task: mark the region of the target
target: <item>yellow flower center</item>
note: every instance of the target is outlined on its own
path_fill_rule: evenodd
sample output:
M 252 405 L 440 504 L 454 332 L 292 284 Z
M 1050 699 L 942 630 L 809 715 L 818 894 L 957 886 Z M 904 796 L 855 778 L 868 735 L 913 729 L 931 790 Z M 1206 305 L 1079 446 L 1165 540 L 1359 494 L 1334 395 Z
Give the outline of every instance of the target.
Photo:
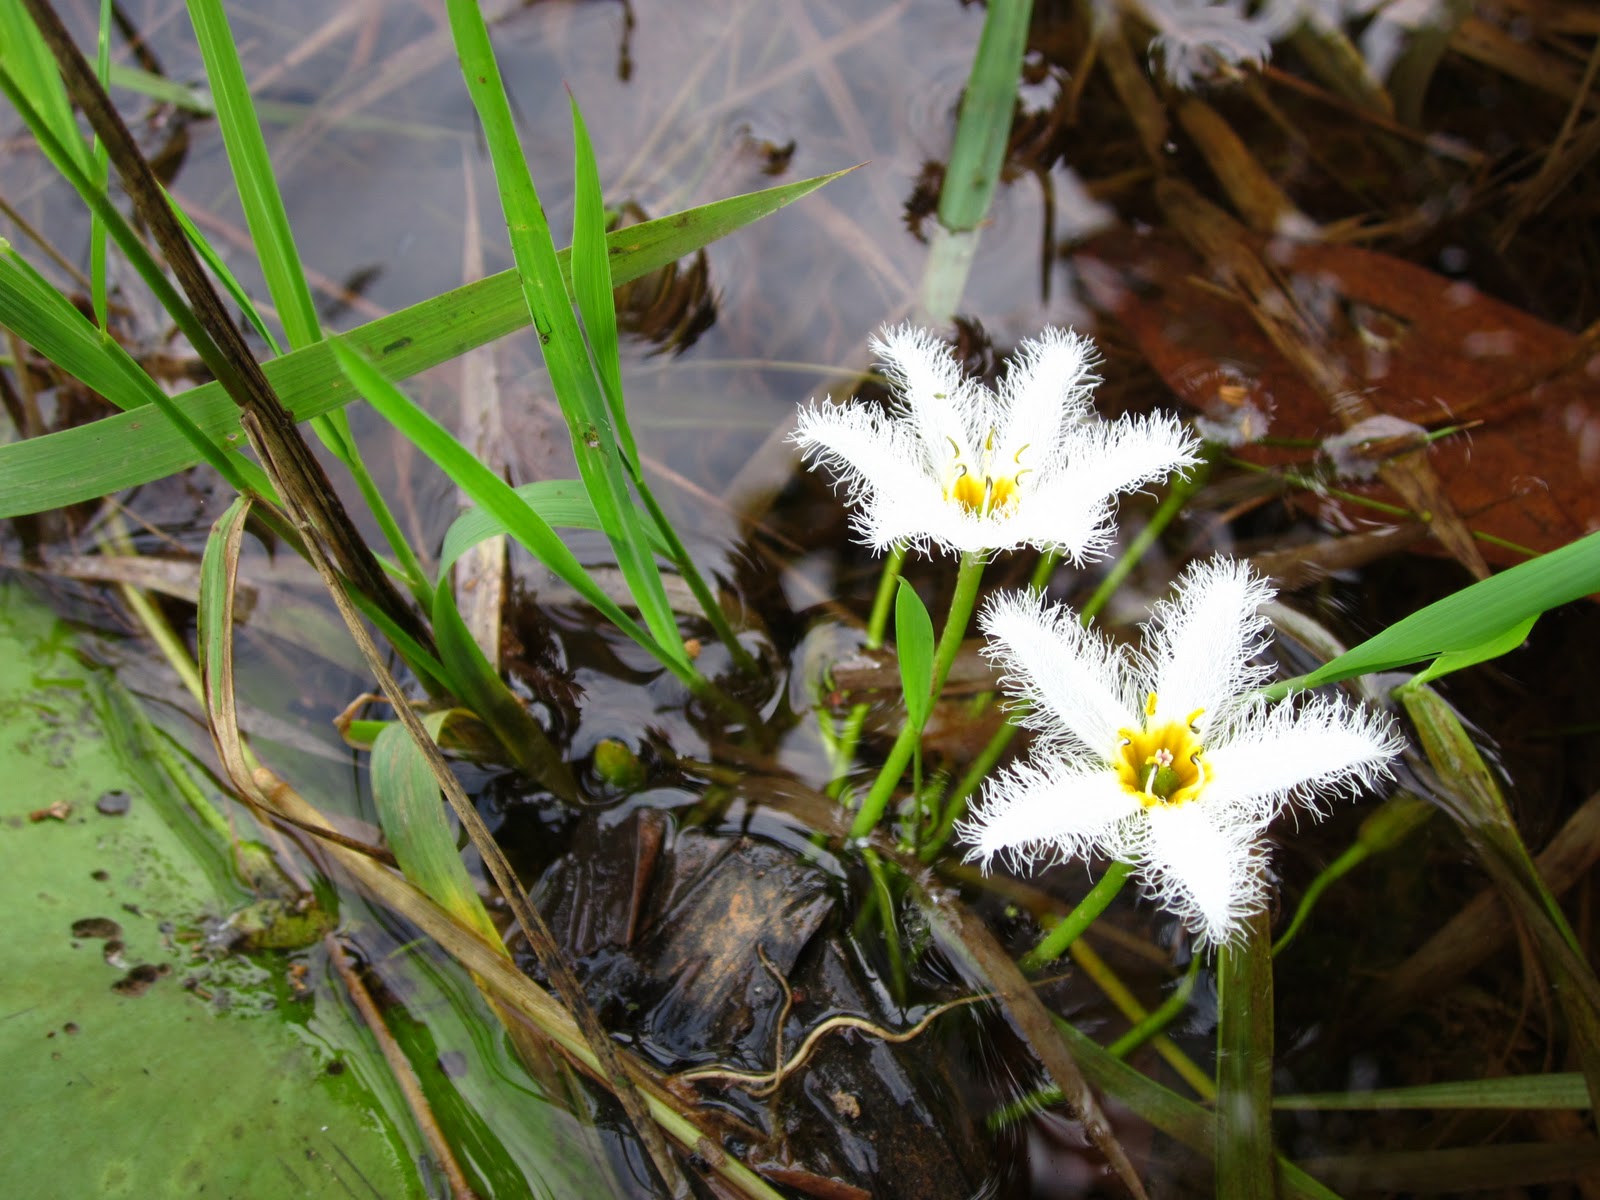
M 1146 724 L 1143 728 L 1119 730 L 1121 741 L 1113 761 L 1123 787 L 1148 808 L 1157 805 L 1180 805 L 1196 798 L 1210 780 L 1210 771 L 1204 757 L 1202 742 L 1195 725 L 1205 710 L 1197 710 L 1181 722 L 1171 721 L 1153 725 L 1148 723 L 1158 707 L 1156 694 L 1151 692 L 1146 703 Z
M 951 439 L 952 460 L 945 473 L 944 492 L 945 499 L 957 502 L 969 511 L 981 516 L 1011 512 L 1020 498 L 1020 478 L 1029 470 L 1021 465 L 1021 458 L 1027 446 L 1021 447 L 1013 454 L 1009 463 L 995 464 L 996 435 L 992 427 L 987 433 L 977 462 L 969 462 L 961 446 Z

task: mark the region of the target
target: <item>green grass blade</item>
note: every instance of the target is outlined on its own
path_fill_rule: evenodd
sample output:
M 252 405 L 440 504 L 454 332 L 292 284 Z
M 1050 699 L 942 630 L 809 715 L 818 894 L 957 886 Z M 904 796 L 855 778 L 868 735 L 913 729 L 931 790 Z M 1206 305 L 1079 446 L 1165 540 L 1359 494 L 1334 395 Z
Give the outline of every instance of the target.
M 573 528 L 601 532 L 601 525 L 580 480 L 545 480 L 519 486 L 512 490 L 552 528 Z M 466 552 L 487 539 L 506 533 L 507 529 L 492 513 L 481 507 L 473 507 L 456 519 L 446 533 L 441 552 L 439 570 L 441 576 Z
M 482 13 L 475 0 L 446 0 L 450 23 L 464 77 L 485 132 L 522 289 L 536 330 L 553 390 L 566 420 L 581 478 L 605 527 L 618 566 L 655 641 L 687 667 L 688 656 L 658 568 L 631 497 L 616 430 L 598 384 L 569 295 L 545 215 L 526 162 Z
M 216 115 L 247 224 L 265 280 L 291 346 L 299 348 L 321 340 L 322 334 L 311 292 L 303 272 L 284 204 L 277 186 L 247 80 L 220 0 L 188 0 L 188 9 L 216 107 Z
M 189 0 L 188 7 L 216 103 L 216 115 L 250 234 L 263 275 L 291 348 L 300 349 L 322 340 L 323 335 L 310 287 L 304 272 L 243 67 L 220 0 Z M 424 571 L 362 459 L 342 408 L 318 417 L 312 425 L 325 446 L 349 468 L 362 495 L 402 568 L 403 576 L 418 603 L 427 606 L 428 594 Z M 196 231 L 185 225 L 193 242 Z
M 899 580 L 895 606 L 895 645 L 908 721 L 920 727 L 926 723 L 933 702 L 932 687 L 935 638 L 931 617 L 914 588 L 902 576 Z
M 339 339 L 330 343 L 355 386 L 377 410 L 420 449 L 477 504 L 490 511 L 512 537 L 619 628 L 691 686 L 701 686 L 699 677 L 656 643 L 647 632 L 602 591 L 548 524 L 505 483 L 377 370 Z
M 107 232 L 98 216 L 91 218 L 90 239 L 90 255 L 91 305 L 96 325 L 103 330 L 109 329 L 109 311 L 107 293 Z M 113 14 L 112 0 L 102 0 L 98 22 L 96 72 L 102 88 L 108 87 L 110 71 L 110 43 Z M 96 136 L 92 151 L 92 177 L 98 188 L 105 191 L 109 180 L 109 152 Z
M 135 412 L 144 423 L 155 425 L 147 410 L 153 407 L 166 416 L 169 430 L 191 453 L 211 464 L 237 491 L 253 490 L 269 498 L 276 494 L 262 470 L 249 460 L 227 454 L 205 434 L 115 340 L 100 331 L 4 241 L 0 238 L 0 325 L 11 329 L 52 362 L 119 407 Z
M 125 414 L 0 448 L 0 517 L 44 511 L 140 485 L 191 467 L 203 457 L 176 432 L 142 414 Z M 404 379 L 527 325 L 530 319 L 515 271 L 507 271 L 432 298 L 353 330 L 344 338 L 392 379 Z M 623 284 L 658 269 L 840 177 L 840 172 L 724 200 L 608 234 L 615 282 Z M 345 405 L 354 394 L 328 344 L 321 343 L 262 364 L 269 381 L 300 421 Z M 178 396 L 177 406 L 209 437 L 235 449 L 243 444 L 237 407 L 214 382 Z
M 501 936 L 489 916 L 462 861 L 436 778 L 406 730 L 397 724 L 387 724 L 378 735 L 370 758 L 371 788 L 380 825 L 405 877 L 455 918 L 474 929 L 489 945 L 502 946 Z M 436 741 L 448 712 L 424 715 L 423 724 Z
M 572 290 L 577 303 L 604 398 L 620 446 L 635 478 L 640 474 L 638 452 L 625 409 L 615 299 L 605 233 L 606 216 L 595 154 L 575 98 L 571 98 L 575 154 L 575 199 L 571 262 Z
M 105 335 L 6 242 L 0 238 L 0 324 L 11 330 L 44 356 L 120 409 L 130 410 L 154 403 L 160 388 L 116 341 Z
M 80 170 L 87 174 L 93 167 L 93 156 L 79 133 L 75 114 L 55 62 L 30 16 L 20 3 L 0 3 L 0 66 L 31 99 L 40 122 L 51 131 L 55 140 L 73 159 Z
M 1274 1107 L 1280 1110 L 1339 1110 L 1572 1109 L 1589 1109 L 1591 1102 L 1583 1074 L 1577 1072 L 1494 1078 L 1355 1092 L 1301 1094 L 1276 1097 Z
M 986 217 L 1004 160 L 1014 111 L 1033 0 L 990 0 L 973 66 L 961 103 L 957 129 L 940 195 L 939 220 L 951 233 L 975 230 Z
M 1219 1200 L 1275 1200 L 1277 1193 L 1271 1126 L 1272 1068 L 1274 1054 L 1272 965 L 1267 914 L 1258 912 L 1247 920 L 1242 939 L 1218 948 L 1218 1078 L 1216 1144 L 1216 1194 Z
M 213 344 L 211 339 L 137 233 L 108 198 L 105 189 L 94 184 L 92 157 L 74 129 L 70 137 L 60 137 L 11 72 L 0 64 L 0 88 L 15 107 L 46 157 L 89 207 L 93 216 L 101 222 L 153 294 L 197 350 Z M 79 159 L 80 152 L 88 160 L 87 165 Z
M 1454 652 L 1474 651 L 1544 612 L 1600 590 L 1600 532 L 1596 532 L 1474 584 L 1416 612 L 1307 675 L 1275 685 L 1267 694 L 1282 695 L 1293 690 L 1335 682 L 1362 674 L 1389 670 Z

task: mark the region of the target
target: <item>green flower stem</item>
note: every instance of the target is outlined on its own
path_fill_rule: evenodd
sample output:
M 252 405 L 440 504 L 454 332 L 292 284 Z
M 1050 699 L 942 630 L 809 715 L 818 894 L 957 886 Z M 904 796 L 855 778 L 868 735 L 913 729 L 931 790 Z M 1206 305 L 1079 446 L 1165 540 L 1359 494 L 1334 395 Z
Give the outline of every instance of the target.
M 1187 1006 L 1197 981 L 1202 955 L 1193 953 L 1188 968 L 1176 987 L 1158 1007 L 1150 1012 L 1108 1047 L 1108 1052 L 1114 1057 L 1122 1059 L 1166 1028 Z M 1202 1076 L 1201 1080 L 1210 1088 L 1210 1080 Z
M 966 632 L 976 600 L 986 557 L 981 551 L 962 554 L 954 592 L 942 634 L 936 648 L 933 670 L 931 707 L 936 703 Z M 857 839 L 866 837 L 879 822 L 920 740 L 922 725 L 909 720 L 904 725 L 850 829 L 850 837 Z
M 866 649 L 875 650 L 882 648 L 905 557 L 905 546 L 896 544 L 885 561 L 866 629 Z M 830 739 L 828 748 L 834 779 L 827 789 L 830 796 L 836 798 L 841 794 L 870 706 L 863 702 L 852 706 L 840 728 L 837 738 Z
M 1166 496 L 1146 524 L 1131 541 L 1080 612 L 1080 622 L 1087 626 L 1203 483 L 1207 467 L 1203 463 L 1190 478 L 1176 477 Z M 919 854 L 924 862 L 931 862 L 948 840 L 956 823 L 966 812 L 967 801 L 993 770 L 1018 732 L 1016 720 L 1023 712 L 1018 707 L 975 758 L 952 792 L 936 830 Z M 1034 591 L 1042 591 L 1059 559 L 1052 551 L 1042 555 L 1031 582 Z
M 1274 957 L 1282 952 L 1299 933 L 1323 893 L 1336 882 L 1372 855 L 1390 850 L 1432 817 L 1437 810 L 1435 806 L 1409 793 L 1399 793 L 1369 815 L 1362 823 L 1356 841 L 1318 874 L 1308 886 L 1290 924 L 1272 947 Z
M 1036 947 L 1019 960 L 1019 966 L 1024 973 L 1035 972 L 1060 956 L 1100 915 L 1122 888 L 1132 870 L 1130 864 L 1113 862 L 1100 879 L 1074 910 L 1049 931 Z

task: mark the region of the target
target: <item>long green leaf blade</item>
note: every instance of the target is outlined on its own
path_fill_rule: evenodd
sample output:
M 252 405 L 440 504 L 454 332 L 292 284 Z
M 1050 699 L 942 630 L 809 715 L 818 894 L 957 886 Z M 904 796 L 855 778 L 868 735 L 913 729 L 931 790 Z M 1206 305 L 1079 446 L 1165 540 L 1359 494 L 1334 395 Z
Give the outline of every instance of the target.
M 698 684 L 698 677 L 665 651 L 602 590 L 545 521 L 505 483 L 359 354 L 337 339 L 329 343 L 359 392 L 477 503 L 494 514 L 517 541 L 614 624 L 675 673 Z
M 1273 1105 L 1278 1110 L 1531 1109 L 1588 1109 L 1591 1102 L 1584 1076 L 1579 1071 L 1546 1075 L 1502 1077 L 1353 1092 L 1302 1094 L 1276 1097 Z
M 573 289 L 604 398 L 620 446 L 636 476 L 638 472 L 638 452 L 626 414 L 622 384 L 618 330 L 609 256 L 606 249 L 605 230 L 606 218 L 595 153 L 575 98 L 571 100 L 575 150 L 575 197 L 571 268 Z
M 614 425 L 598 384 L 558 260 L 556 247 L 525 158 L 483 16 L 475 0 L 446 0 L 450 24 L 468 89 L 483 125 L 522 289 L 535 327 L 552 386 L 567 423 L 580 475 L 603 523 L 619 567 L 655 641 L 687 667 L 688 656 L 655 559 L 632 499 Z
M 181 436 L 143 414 L 122 414 L 53 434 L 0 447 L 0 518 L 52 509 L 140 485 L 194 466 L 201 457 Z M 515 271 L 507 271 L 434 297 L 343 335 L 389 377 L 402 380 L 528 325 L 530 319 Z M 836 173 L 728 199 L 608 234 L 614 281 L 623 284 L 658 269 L 840 177 Z M 328 345 L 321 343 L 262 364 L 269 381 L 300 421 L 342 407 L 354 393 Z M 215 382 L 178 396 L 177 405 L 205 434 L 236 450 L 243 445 L 237 408 Z
M 300 348 L 320 340 L 322 335 L 311 291 L 304 274 L 241 61 L 220 0 L 189 0 L 188 7 L 216 107 L 216 115 L 250 234 L 266 282 L 291 347 Z
M 1599 531 L 1471 585 L 1408 616 L 1308 675 L 1276 685 L 1270 692 L 1281 694 L 1296 688 L 1313 687 L 1365 674 L 1393 669 L 1453 652 L 1473 651 L 1541 613 L 1600 590 L 1600 535 Z

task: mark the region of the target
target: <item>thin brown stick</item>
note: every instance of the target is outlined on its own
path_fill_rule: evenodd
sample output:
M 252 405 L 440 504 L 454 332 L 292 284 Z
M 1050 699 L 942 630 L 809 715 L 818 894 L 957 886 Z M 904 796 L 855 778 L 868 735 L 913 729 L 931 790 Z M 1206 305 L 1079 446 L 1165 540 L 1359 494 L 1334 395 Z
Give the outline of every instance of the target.
M 324 936 L 324 944 L 331 964 L 343 983 L 358 1012 L 376 1041 L 424 1139 L 448 1182 L 450 1196 L 476 1200 L 477 1194 L 470 1186 L 463 1171 L 433 1113 L 413 1068 L 391 1033 L 354 965 L 336 937 L 331 933 Z

